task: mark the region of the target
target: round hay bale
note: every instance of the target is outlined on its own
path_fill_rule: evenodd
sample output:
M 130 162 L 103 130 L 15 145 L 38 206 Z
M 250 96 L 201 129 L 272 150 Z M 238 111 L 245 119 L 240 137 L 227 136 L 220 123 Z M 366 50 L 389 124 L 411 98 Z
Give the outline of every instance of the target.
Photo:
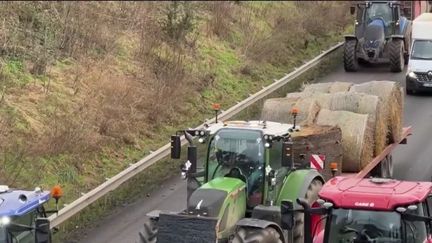
M 401 92 L 400 86 L 397 82 L 389 81 L 372 81 L 364 83 L 353 85 L 348 92 L 367 93 L 365 94 L 375 95 L 381 98 L 383 103 L 383 107 L 382 112 L 386 114 L 387 123 L 389 126 L 389 133 L 387 136 L 387 144 L 394 142 L 399 141 L 401 137 L 403 122 L 403 116 L 404 96 Z
M 308 85 L 304 88 L 303 92 L 308 93 L 329 93 L 344 92 L 349 91 L 350 87 L 353 85 L 352 83 L 335 81 L 337 82 L 319 83 Z
M 374 148 L 374 156 L 378 155 L 386 147 L 386 143 L 388 131 L 388 125 L 387 120 L 385 114 L 381 111 L 384 109 L 383 104 L 381 100 L 378 96 L 361 93 L 347 92 L 339 92 L 331 95 L 331 101 L 329 107 L 324 107 L 321 105 L 321 108 L 326 108 L 333 111 L 348 111 L 359 114 L 365 114 L 369 115 L 369 122 L 373 131 L 375 147 Z M 326 104 L 321 102 L 317 101 L 318 104 Z
M 318 83 L 307 85 L 305 87 L 303 91 L 305 93 L 329 93 L 330 88 L 332 84 L 332 83 L 328 82 L 330 83 Z
M 363 114 L 358 114 L 347 111 L 333 111 L 326 109 L 321 109 L 317 117 L 316 122 L 317 125 L 332 126 L 337 126 L 341 129 L 342 133 L 343 160 L 342 167 L 344 172 L 358 172 L 372 160 L 373 156 L 374 141 L 373 136 L 372 126 L 370 123 L 369 115 Z
M 314 121 L 316 116 L 319 111 L 319 107 L 313 99 L 305 99 L 298 101 L 294 98 L 274 98 L 270 99 L 267 99 L 264 103 L 261 115 L 261 120 L 277 122 L 286 123 L 293 123 L 293 117 L 291 113 L 292 108 L 296 107 L 299 111 L 296 119 L 298 125 L 303 125 L 312 124 Z
M 291 98 L 297 100 L 301 98 L 304 98 L 305 97 L 305 93 L 303 92 L 294 92 L 292 93 L 288 93 L 286 96 L 286 98 Z
M 370 124 L 371 124 L 375 142 L 374 155 L 378 155 L 387 145 L 387 136 L 389 128 L 387 117 L 382 110 L 384 109 L 382 100 L 377 96 L 363 93 L 347 92 L 325 93 L 310 93 L 303 92 L 299 93 L 291 93 L 286 96 L 298 102 L 305 100 L 315 99 L 320 108 L 335 111 L 348 111 L 360 114 L 369 114 Z
M 343 82 L 335 81 L 337 82 L 333 82 L 329 89 L 329 93 L 343 92 L 347 92 L 353 84 L 348 82 Z

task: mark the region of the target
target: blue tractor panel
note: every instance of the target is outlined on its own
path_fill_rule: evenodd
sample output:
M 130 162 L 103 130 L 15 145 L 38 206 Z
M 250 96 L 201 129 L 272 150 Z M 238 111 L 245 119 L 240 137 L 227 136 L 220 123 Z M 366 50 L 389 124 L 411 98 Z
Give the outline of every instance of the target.
M 48 191 L 35 190 L 35 191 L 14 190 L 9 188 L 5 186 L 0 186 L 0 216 L 21 216 L 37 208 L 47 202 L 50 198 L 50 192 Z

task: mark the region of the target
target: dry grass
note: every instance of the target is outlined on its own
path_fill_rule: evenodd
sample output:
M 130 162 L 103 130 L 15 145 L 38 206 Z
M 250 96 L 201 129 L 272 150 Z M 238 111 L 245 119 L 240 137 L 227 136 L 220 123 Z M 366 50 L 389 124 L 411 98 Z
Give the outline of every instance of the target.
M 177 128 L 196 123 L 209 114 L 208 105 L 216 101 L 228 106 L 259 89 L 306 57 L 310 56 L 331 39 L 326 33 L 336 35 L 345 25 L 344 16 L 336 19 L 334 15 L 322 17 L 325 29 L 315 29 L 308 16 L 330 8 L 342 16 L 342 3 L 319 3 L 319 7 L 306 8 L 303 3 L 231 2 L 200 3 L 196 2 L 106 2 L 5 2 L 0 10 L 0 142 L 1 149 L 0 164 L 4 165 L 0 177 L 11 186 L 34 187 L 35 183 L 49 186 L 58 183 L 64 184 L 69 200 L 80 195 L 79 189 L 88 190 L 166 141 L 167 134 Z M 308 46 L 297 36 L 308 36 Z M 304 15 L 301 9 L 307 9 L 309 15 Z M 179 13 L 170 19 L 173 12 Z

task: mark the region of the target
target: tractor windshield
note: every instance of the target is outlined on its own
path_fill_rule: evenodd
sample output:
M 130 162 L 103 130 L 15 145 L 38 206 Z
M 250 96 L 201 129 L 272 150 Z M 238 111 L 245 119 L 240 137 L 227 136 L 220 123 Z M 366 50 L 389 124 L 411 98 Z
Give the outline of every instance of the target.
M 402 220 L 400 214 L 396 212 L 386 211 L 352 210 L 353 209 L 332 209 L 331 219 L 327 226 L 326 232 L 329 232 L 328 239 L 326 242 L 352 242 L 356 243 L 383 242 L 410 242 L 415 243 L 424 241 L 426 236 L 424 225 L 420 222 L 410 222 Z
M 372 3 L 370 7 L 366 8 L 365 16 L 366 18 L 366 23 L 369 23 L 376 19 L 380 19 L 384 22 L 385 26 L 387 26 L 393 21 L 392 10 L 388 4 L 386 3 Z
M 430 40 L 416 40 L 413 45 L 411 57 L 411 59 L 415 59 L 432 60 L 432 41 Z
M 261 182 L 264 172 L 264 143 L 263 143 L 261 131 L 241 129 L 236 129 L 226 128 L 217 132 L 210 142 L 208 156 L 207 177 L 207 181 L 216 177 L 227 176 L 236 177 L 243 180 L 247 185 L 248 194 L 250 195 L 254 192 L 261 192 Z
M 367 211 L 365 210 L 339 209 L 335 209 L 332 213 L 330 233 L 328 242 L 403 242 L 401 232 L 402 228 L 400 223 L 401 219 L 400 215 L 396 212 Z

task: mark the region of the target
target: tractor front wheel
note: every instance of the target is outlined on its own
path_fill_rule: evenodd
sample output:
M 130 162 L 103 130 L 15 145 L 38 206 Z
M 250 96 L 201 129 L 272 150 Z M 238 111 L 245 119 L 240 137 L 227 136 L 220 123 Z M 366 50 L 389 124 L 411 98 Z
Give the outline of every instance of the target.
M 242 227 L 235 233 L 233 237 L 229 242 L 232 243 L 258 243 L 256 242 L 263 243 L 282 243 L 279 232 L 275 229 L 271 227 L 268 227 L 264 229 L 260 228 L 244 227 Z
M 346 40 L 344 46 L 343 61 L 344 59 L 344 67 L 345 71 L 350 72 L 355 72 L 357 71 L 359 66 L 357 57 L 356 48 L 357 44 L 357 40 L 353 39 L 354 40 Z
M 150 219 L 150 220 L 145 222 L 143 227 L 140 231 L 139 233 L 139 237 L 137 243 L 156 243 L 157 241 L 157 234 L 158 230 L 156 224 L 154 220 Z
M 310 184 L 306 193 L 304 197 L 304 199 L 308 201 L 309 204 L 312 208 L 312 205 L 316 202 L 318 198 L 318 194 L 321 189 L 323 185 L 322 181 L 318 179 L 314 179 Z M 303 243 L 304 241 L 304 214 L 302 213 L 297 213 L 299 212 L 295 213 L 295 226 L 293 230 L 293 233 L 294 243 Z M 315 229 L 311 229 L 312 231 Z
M 404 45 L 403 40 L 398 39 L 394 39 L 390 41 L 389 46 L 389 52 L 390 68 L 392 72 L 400 72 L 403 70 L 405 62 Z

